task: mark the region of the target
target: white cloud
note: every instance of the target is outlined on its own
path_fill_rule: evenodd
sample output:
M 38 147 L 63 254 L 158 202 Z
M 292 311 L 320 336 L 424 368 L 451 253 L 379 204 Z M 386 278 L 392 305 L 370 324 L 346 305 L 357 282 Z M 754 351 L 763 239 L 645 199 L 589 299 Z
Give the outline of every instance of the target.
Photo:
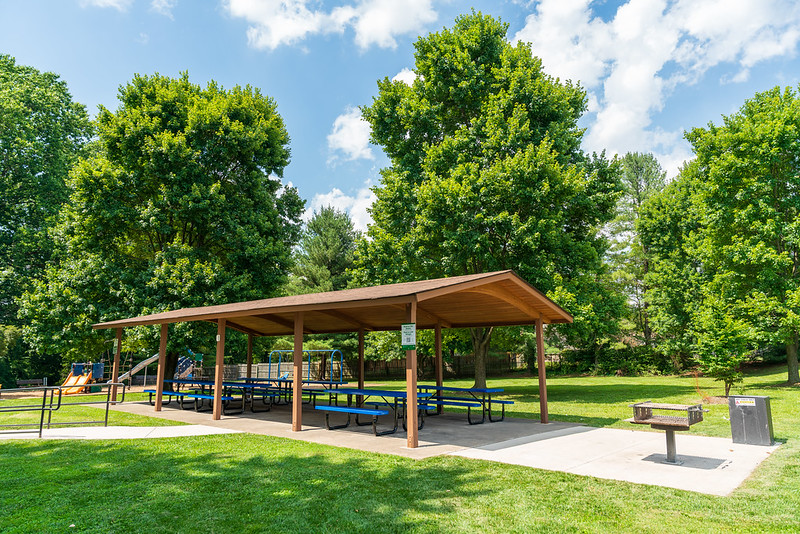
M 274 49 L 282 45 L 294 44 L 313 34 L 342 33 L 349 26 L 355 31 L 355 43 L 364 50 L 374 44 L 385 49 L 397 47 L 395 37 L 407 33 L 419 33 L 426 24 L 436 21 L 437 15 L 432 5 L 432 0 L 407 0 L 401 3 L 394 0 L 361 0 L 356 4 L 346 4 L 327 11 L 317 8 L 321 3 L 308 0 L 225 0 L 228 11 L 232 16 L 243 18 L 251 24 L 247 31 L 248 41 L 252 47 Z
M 408 68 L 404 68 L 392 78 L 392 81 L 401 81 L 407 85 L 411 86 L 417 78 L 417 74 L 412 70 Z
M 369 0 L 361 2 L 355 10 L 355 15 L 352 24 L 356 33 L 355 42 L 364 50 L 374 43 L 383 48 L 396 48 L 397 44 L 393 37 L 407 33 L 418 33 L 428 24 L 436 21 L 437 14 L 432 5 L 432 0 Z
M 342 153 L 346 161 L 361 159 L 374 159 L 374 155 L 369 145 L 369 138 L 371 130 L 369 123 L 362 118 L 360 110 L 356 108 L 348 108 L 346 112 L 335 119 L 331 133 L 327 137 L 328 147 L 332 155 L 328 162 L 333 162 L 341 157 Z
M 154 11 L 171 19 L 173 19 L 172 11 L 178 3 L 178 0 L 151 0 L 151 9 Z
M 368 210 L 376 199 L 375 195 L 370 188 L 371 182 L 367 181 L 364 187 L 360 189 L 352 196 L 347 195 L 337 188 L 332 189 L 330 192 L 323 194 L 316 194 L 312 199 L 304 215 L 304 220 L 309 220 L 314 212 L 325 206 L 331 206 L 348 213 L 354 225 L 355 229 L 365 232 L 368 225 L 372 223 L 372 220 Z
M 794 54 L 800 41 L 800 6 L 792 0 L 630 0 L 619 7 L 608 22 L 592 15 L 591 0 L 541 0 L 514 39 L 532 42 L 534 54 L 542 58 L 545 70 L 552 75 L 579 82 L 588 91 L 590 123 L 584 142 L 585 149 L 621 153 L 636 150 L 660 153 L 662 165 L 673 175 L 684 158 L 691 154 L 680 132 L 656 131 L 652 125 L 652 116 L 663 109 L 667 100 L 676 88 L 698 82 L 711 68 L 724 64 L 737 68 L 735 75 L 723 75 L 719 83 L 736 83 L 748 80 L 750 68 L 764 60 Z
M 81 0 L 80 3 L 81 7 L 89 7 L 110 8 L 114 8 L 120 11 L 125 11 L 133 2 L 133 0 Z

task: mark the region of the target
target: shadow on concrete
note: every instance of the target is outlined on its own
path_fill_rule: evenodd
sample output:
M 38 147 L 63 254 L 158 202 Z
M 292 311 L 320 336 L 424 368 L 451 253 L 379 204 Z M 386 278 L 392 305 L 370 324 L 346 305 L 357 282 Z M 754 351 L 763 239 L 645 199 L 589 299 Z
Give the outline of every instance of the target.
M 652 454 L 641 459 L 643 461 L 662 464 L 669 466 L 673 466 L 677 468 L 687 468 L 707 470 L 713 470 L 718 468 L 730 460 L 677 454 L 677 463 L 674 464 L 666 462 L 666 454 Z

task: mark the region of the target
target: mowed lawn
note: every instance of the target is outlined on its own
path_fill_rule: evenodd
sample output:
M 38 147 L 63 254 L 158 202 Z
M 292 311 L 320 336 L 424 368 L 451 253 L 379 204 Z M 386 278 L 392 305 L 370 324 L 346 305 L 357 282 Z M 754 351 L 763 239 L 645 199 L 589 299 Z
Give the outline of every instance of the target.
M 0 442 L 0 532 L 516 532 L 799 532 L 800 524 L 800 388 L 785 387 L 785 368 L 775 367 L 748 375 L 744 393 L 770 395 L 775 437 L 785 443 L 730 497 L 716 497 L 678 490 L 611 481 L 455 457 L 438 457 L 421 461 L 257 435 L 240 434 L 186 438 L 119 441 L 49 441 L 29 440 Z M 692 403 L 721 393 L 721 385 L 708 379 L 688 377 L 574 377 L 547 379 L 551 419 L 629 429 L 630 403 L 645 400 Z M 508 415 L 538 418 L 538 397 L 535 377 L 492 379 L 489 385 L 506 388 L 506 397 L 516 401 Z M 692 427 L 693 435 L 730 436 L 726 405 L 710 403 L 704 422 Z M 164 424 L 163 420 L 113 413 L 109 424 Z M 468 381 L 450 383 L 468 386 Z

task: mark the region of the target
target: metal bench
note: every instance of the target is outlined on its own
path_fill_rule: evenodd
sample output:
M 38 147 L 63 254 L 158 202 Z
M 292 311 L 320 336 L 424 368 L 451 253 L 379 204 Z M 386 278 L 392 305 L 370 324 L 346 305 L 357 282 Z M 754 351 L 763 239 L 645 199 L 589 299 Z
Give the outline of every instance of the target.
M 397 428 L 397 416 L 395 410 L 394 427 L 392 430 L 378 432 L 377 427 L 377 417 L 383 415 L 388 415 L 390 410 L 382 409 L 378 409 L 360 408 L 352 406 L 318 405 L 314 409 L 325 412 L 325 422 L 327 430 L 339 429 L 348 427 L 351 421 L 351 414 L 356 414 L 356 424 L 360 426 L 366 425 L 371 423 L 361 423 L 358 419 L 358 415 L 371 415 L 373 432 L 376 436 L 388 434 L 396 432 Z M 329 420 L 330 412 L 347 413 L 347 419 L 346 423 L 339 425 L 331 426 Z
M 628 405 L 634 408 L 634 418 L 627 421 L 636 424 L 649 424 L 653 429 L 666 431 L 667 454 L 666 463 L 677 464 L 675 438 L 674 432 L 689 430 L 690 426 L 703 420 L 703 412 L 709 411 L 703 409 L 701 404 L 687 405 L 656 403 L 649 401 Z M 652 410 L 672 412 L 685 412 L 686 415 L 668 415 L 658 413 L 654 414 Z
M 20 379 L 16 381 L 18 387 L 22 388 L 25 387 L 40 387 L 44 385 L 44 380 L 40 378 L 38 379 Z

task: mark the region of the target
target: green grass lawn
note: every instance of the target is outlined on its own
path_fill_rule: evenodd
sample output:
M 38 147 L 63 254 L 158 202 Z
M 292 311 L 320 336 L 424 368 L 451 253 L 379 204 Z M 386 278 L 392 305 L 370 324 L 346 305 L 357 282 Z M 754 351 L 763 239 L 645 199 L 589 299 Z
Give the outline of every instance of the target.
M 797 421 L 800 388 L 785 388 L 785 370 L 777 367 L 748 375 L 745 393 L 770 395 L 776 438 L 786 442 L 731 496 L 719 497 L 454 457 L 439 457 L 418 461 L 297 441 L 247 434 L 127 441 L 0 441 L 0 532 L 600 532 L 800 532 L 800 426 Z M 576 377 L 548 379 L 551 419 L 629 429 L 630 403 L 649 399 L 676 402 L 698 402 L 704 395 L 720 395 L 720 385 L 700 378 L 698 395 L 693 377 Z M 539 418 L 535 378 L 491 379 L 492 386 L 504 387 L 515 403 L 508 415 Z M 730 436 L 725 405 L 710 405 L 704 422 L 692 427 L 692 434 Z M 130 416 L 139 424 L 153 424 L 153 418 Z

